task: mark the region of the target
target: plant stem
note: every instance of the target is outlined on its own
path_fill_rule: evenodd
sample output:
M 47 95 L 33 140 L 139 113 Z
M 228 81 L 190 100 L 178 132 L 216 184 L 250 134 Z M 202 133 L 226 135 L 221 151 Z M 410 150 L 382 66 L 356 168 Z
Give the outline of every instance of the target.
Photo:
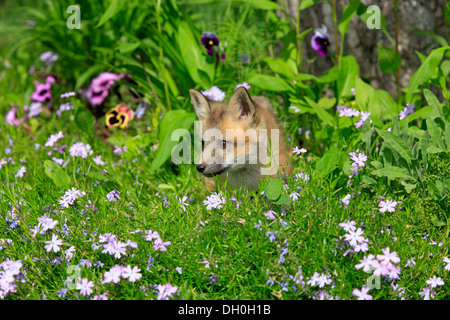
M 395 29 L 395 51 L 398 55 L 399 54 L 398 45 L 398 0 L 394 0 L 394 9 Z M 401 103 L 401 93 L 400 74 L 400 66 L 396 71 L 397 92 L 397 100 L 400 105 Z
M 301 73 L 302 67 L 302 44 L 303 40 L 299 38 L 297 38 L 297 42 L 298 60 L 298 72 Z M 301 9 L 300 11 L 301 5 L 303 0 L 299 0 L 298 3 L 297 13 L 296 26 L 296 36 L 298 37 L 300 33 L 300 17 Z
M 336 0 L 333 0 L 332 10 L 334 27 L 334 37 L 336 57 L 336 64 L 339 68 L 339 52 L 338 33 L 337 17 L 336 6 Z

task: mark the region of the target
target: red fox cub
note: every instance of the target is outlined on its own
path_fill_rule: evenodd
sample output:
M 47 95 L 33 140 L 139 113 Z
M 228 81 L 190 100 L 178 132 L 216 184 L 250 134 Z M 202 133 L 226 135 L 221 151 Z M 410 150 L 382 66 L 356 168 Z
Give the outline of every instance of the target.
M 190 89 L 191 101 L 201 125 L 202 150 L 196 167 L 198 172 L 202 173 L 206 178 L 206 183 L 209 190 L 214 188 L 214 176 L 218 176 L 220 183 L 226 182 L 228 187 L 235 189 L 241 187 L 257 189 L 261 178 L 267 175 L 277 178 L 278 170 L 289 175 L 291 167 L 287 164 L 288 156 L 283 137 L 271 105 L 267 98 L 260 96 L 251 97 L 245 87 L 239 87 L 233 94 L 228 105 L 209 100 L 197 90 Z

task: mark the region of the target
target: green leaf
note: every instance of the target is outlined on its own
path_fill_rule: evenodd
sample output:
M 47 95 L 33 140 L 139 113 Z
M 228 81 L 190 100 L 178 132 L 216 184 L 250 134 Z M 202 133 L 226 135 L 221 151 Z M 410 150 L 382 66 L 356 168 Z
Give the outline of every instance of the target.
M 447 41 L 442 37 L 438 35 L 431 32 L 429 32 L 425 30 L 420 30 L 414 29 L 409 31 L 411 32 L 411 33 L 419 35 L 427 36 L 431 38 L 440 44 L 441 47 L 448 47 L 449 45 Z
M 254 7 L 255 8 L 265 10 L 279 10 L 281 9 L 279 5 L 275 2 L 274 2 L 267 0 L 233 0 L 233 2 L 235 2 L 247 4 Z
M 278 199 L 279 200 L 274 201 L 274 204 L 282 206 L 280 205 L 282 205 L 286 206 L 291 204 L 293 202 L 291 198 L 289 196 L 285 195 L 281 195 Z
M 388 144 L 391 148 L 397 152 L 409 163 L 411 163 L 412 154 L 410 149 L 407 146 L 403 139 L 399 137 L 388 131 L 383 131 L 377 128 L 375 128 L 379 135 L 383 138 L 384 142 Z
M 322 171 L 323 175 L 326 176 L 338 168 L 341 162 L 341 154 L 343 154 L 338 148 L 333 146 L 328 150 L 325 154 L 316 164 L 316 169 Z
M 445 124 L 445 141 L 448 149 L 450 149 L 450 122 L 446 121 Z
M 368 84 L 363 81 L 359 78 L 358 77 L 355 81 L 355 99 L 359 107 L 364 110 L 368 110 L 369 103 L 374 94 L 374 89 Z
M 92 114 L 87 108 L 81 107 L 76 109 L 75 116 L 74 120 L 80 130 L 83 134 L 85 134 L 91 138 L 94 136 L 94 128 L 95 118 Z
M 351 0 L 351 2 L 346 6 L 345 7 L 342 15 L 338 25 L 338 29 L 341 35 L 342 36 L 343 36 L 347 33 L 349 26 L 349 24 L 352 18 L 356 13 L 360 5 L 360 1 L 358 0 Z
M 444 113 L 443 112 L 442 107 L 437 98 L 430 90 L 426 89 L 424 89 L 423 92 L 426 99 L 429 105 L 433 112 L 433 115 L 440 117 L 443 119 L 445 119 Z
M 211 60 L 199 46 L 199 40 L 196 40 L 188 24 L 186 23 L 180 23 L 178 27 L 178 31 L 176 35 L 176 41 L 179 46 L 184 65 L 192 79 L 206 89 L 210 88 L 211 84 L 208 80 L 214 78 L 214 62 L 207 59 Z M 208 77 L 203 76 L 207 73 Z M 204 72 L 200 74 L 199 70 Z
M 139 41 L 135 43 L 128 43 L 124 42 L 115 48 L 120 51 L 121 54 L 126 55 L 127 55 L 133 52 L 140 46 L 141 42 Z
M 176 141 L 171 141 L 171 137 L 174 130 L 179 129 L 187 129 L 191 128 L 196 118 L 195 113 L 190 113 L 183 110 L 171 110 L 166 113 L 160 124 L 159 141 L 159 147 L 154 159 L 151 164 L 150 171 L 154 171 L 160 168 L 168 159 L 171 156 L 173 148 L 179 143 Z
M 271 70 L 275 73 L 281 74 L 282 75 L 288 78 L 294 78 L 294 77 L 298 70 L 295 64 L 289 64 L 288 61 L 293 61 L 291 60 L 285 61 L 279 58 L 266 57 L 264 60 L 269 66 Z
M 160 184 L 156 187 L 159 189 L 166 190 L 170 190 L 168 189 L 175 191 L 175 189 L 173 185 L 169 184 Z
M 260 88 L 264 90 L 271 91 L 276 91 L 274 92 L 280 91 L 284 92 L 288 91 L 293 92 L 293 88 L 284 80 L 280 78 L 267 75 L 259 74 L 254 74 L 248 79 L 248 83 L 249 83 Z
M 444 221 L 440 220 L 439 219 L 437 216 L 433 216 L 432 220 L 431 218 L 431 222 L 432 222 L 434 226 L 439 227 L 445 226 L 448 224 Z
M 408 89 L 406 97 L 407 102 L 411 103 L 413 94 L 415 93 L 419 86 L 423 84 L 431 78 L 442 59 L 444 54 L 446 50 L 450 49 L 450 47 L 444 47 L 433 50 L 430 54 L 411 78 Z
M 384 168 L 372 171 L 372 173 L 380 177 L 384 176 L 391 180 L 394 180 L 398 178 L 403 178 L 416 181 L 415 180 L 411 175 L 410 175 L 406 169 L 394 166 L 390 166 L 388 167 L 384 167 Z
M 378 45 L 378 56 L 379 64 L 380 68 L 383 73 L 390 73 L 395 74 L 397 70 L 401 67 L 402 61 L 402 60 L 399 54 L 394 50 L 386 47 L 382 45 Z
M 343 56 L 341 60 L 340 68 L 338 72 L 337 87 L 337 98 L 338 102 L 342 97 L 348 96 L 352 96 L 351 89 L 355 87 L 355 82 L 356 78 L 359 74 L 359 67 L 356 60 L 353 56 Z
M 400 183 L 404 186 L 406 191 L 408 192 L 406 193 L 411 193 L 411 191 L 415 189 L 417 185 L 418 184 L 412 184 L 408 183 L 403 180 L 401 180 Z
M 264 189 L 264 194 L 268 199 L 272 200 L 276 200 L 281 197 L 280 196 L 282 192 L 283 185 L 281 180 L 279 179 L 271 179 L 268 183 Z
M 125 5 L 126 1 L 120 0 L 112 0 L 109 6 L 101 17 L 98 24 L 94 27 L 97 28 L 101 26 L 109 20 L 121 10 L 124 5 Z
M 57 187 L 67 189 L 70 185 L 71 181 L 70 178 L 64 170 L 58 165 L 52 161 L 50 160 L 45 160 L 44 162 L 45 174 L 54 182 Z

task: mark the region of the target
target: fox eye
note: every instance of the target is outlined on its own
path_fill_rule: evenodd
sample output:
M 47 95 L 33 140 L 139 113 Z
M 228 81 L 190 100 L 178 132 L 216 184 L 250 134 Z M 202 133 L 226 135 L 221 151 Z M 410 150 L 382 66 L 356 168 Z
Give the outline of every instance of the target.
M 204 148 L 205 143 L 203 139 L 202 141 L 202 151 Z
M 227 141 L 223 140 L 222 141 L 222 146 L 225 150 L 226 147 Z

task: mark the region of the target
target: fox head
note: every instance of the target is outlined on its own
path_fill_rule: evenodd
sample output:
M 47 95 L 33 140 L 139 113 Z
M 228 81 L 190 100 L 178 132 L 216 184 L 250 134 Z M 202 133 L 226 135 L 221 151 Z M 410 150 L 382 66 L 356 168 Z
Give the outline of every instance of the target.
M 242 169 L 250 163 L 257 164 L 258 146 L 258 128 L 261 124 L 262 119 L 259 114 L 258 106 L 254 102 L 247 91 L 244 87 L 240 87 L 234 93 L 230 99 L 228 105 L 209 100 L 198 91 L 193 89 L 190 90 L 191 101 L 201 125 L 202 143 L 202 151 L 199 159 L 197 163 L 197 171 L 208 177 L 218 175 L 228 171 L 236 171 Z

